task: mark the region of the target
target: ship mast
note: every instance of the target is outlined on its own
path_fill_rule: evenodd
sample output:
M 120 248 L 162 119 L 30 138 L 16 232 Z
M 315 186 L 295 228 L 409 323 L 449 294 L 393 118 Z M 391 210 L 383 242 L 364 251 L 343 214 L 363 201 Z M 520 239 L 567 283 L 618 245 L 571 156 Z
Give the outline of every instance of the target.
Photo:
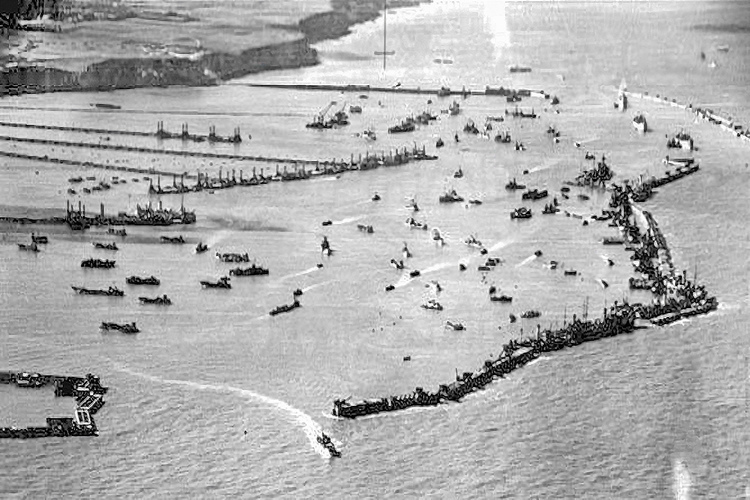
M 387 0 L 383 0 L 383 16 L 384 20 L 383 43 L 383 51 L 375 51 L 374 54 L 383 56 L 383 69 L 385 73 L 386 67 L 387 56 L 391 55 L 395 55 L 395 51 L 387 51 Z

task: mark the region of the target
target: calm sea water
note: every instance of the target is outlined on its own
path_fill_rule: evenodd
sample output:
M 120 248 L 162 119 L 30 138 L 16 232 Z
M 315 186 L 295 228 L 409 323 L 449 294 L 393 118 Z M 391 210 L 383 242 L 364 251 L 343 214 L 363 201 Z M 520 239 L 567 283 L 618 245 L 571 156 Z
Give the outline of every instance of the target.
M 376 152 L 445 139 L 439 160 L 297 183 L 161 198 L 165 206 L 195 208 L 199 223 L 188 228 L 132 228 L 114 256 L 93 249 L 90 242 L 111 240 L 98 228 L 82 234 L 46 227 L 51 242 L 39 255 L 20 254 L 15 244 L 26 240 L 32 228 L 4 228 L 0 238 L 0 365 L 5 369 L 100 375 L 111 391 L 98 417 L 99 438 L 4 442 L 2 498 L 123 498 L 233 497 L 636 498 L 744 498 L 748 488 L 748 287 L 747 230 L 750 146 L 673 108 L 634 101 L 630 109 L 644 111 L 654 132 L 640 137 L 631 129 L 630 115 L 611 110 L 616 88 L 624 77 L 629 87 L 712 107 L 750 122 L 750 36 L 740 30 L 694 30 L 696 23 L 725 27 L 750 20 L 750 6 L 742 2 L 512 3 L 473 1 L 441 2 L 389 15 L 389 47 L 396 51 L 385 74 L 372 52 L 383 44 L 380 21 L 358 26 L 350 37 L 320 44 L 323 66 L 253 76 L 208 89 L 165 89 L 31 96 L 0 101 L 1 120 L 140 130 L 152 129 L 160 119 L 173 131 L 186 121 L 194 132 L 206 132 L 211 123 L 224 135 L 237 126 L 253 138 L 239 146 L 164 143 L 164 147 L 308 158 L 348 158 L 351 152 Z M 507 340 L 580 314 L 587 299 L 591 315 L 616 299 L 649 300 L 627 290 L 628 256 L 621 248 L 600 245 L 612 228 L 559 215 L 543 217 L 537 201 L 531 221 L 511 221 L 507 213 L 522 202 L 502 187 L 512 176 L 531 186 L 555 191 L 583 167 L 583 149 L 606 155 L 619 180 L 663 171 L 664 136 L 687 126 L 699 145 L 700 173 L 662 189 L 647 205 L 666 234 L 677 266 L 695 272 L 722 304 L 714 314 L 547 356 L 458 404 L 348 421 L 329 417 L 333 398 L 381 397 L 450 381 L 456 371 L 475 370 Z M 388 136 L 385 129 L 410 113 L 446 108 L 449 101 L 412 96 L 288 92 L 245 87 L 244 83 L 292 81 L 482 87 L 486 85 L 543 88 L 562 99 L 559 115 L 533 97 L 520 104 L 541 113 L 541 120 L 499 124 L 529 146 L 524 153 L 460 132 L 467 120 L 502 114 L 508 105 L 497 97 L 461 100 L 462 112 L 405 136 Z M 110 177 L 114 172 L 0 159 L 0 207 L 3 214 L 54 214 L 69 200 L 112 213 L 159 200 L 147 196 L 147 181 L 114 186 L 106 195 L 66 196 L 69 176 Z M 274 166 L 2 143 L 2 149 L 174 171 L 275 170 Z M 5 388 L 1 393 L 0 421 L 18 425 L 39 423 L 40 415 L 69 412 L 66 403 Z M 199 280 L 219 278 L 231 267 L 214 259 L 213 251 L 246 251 L 272 272 L 268 277 L 235 279 L 231 291 L 201 291 Z M 364 105 L 349 127 L 318 133 L 303 125 L 330 102 Z M 448 244 L 438 249 L 425 232 L 408 230 L 404 204 L 413 195 L 422 207 L 417 217 L 445 233 Z M 484 277 L 475 269 L 484 259 L 460 241 L 473 233 L 505 263 Z M 608 199 L 605 192 L 583 190 L 591 200 L 562 200 L 564 209 L 585 216 L 600 211 Z M 415 256 L 407 264 L 423 277 L 410 281 L 388 265 L 406 241 Z M 125 298 L 78 297 L 70 285 L 126 287 Z M 132 338 L 98 332 L 101 321 L 137 321 L 142 332 Z M 345 457 L 331 462 L 315 444 L 314 435 L 321 428 L 334 437 Z M 436 198 L 448 187 L 484 201 L 482 206 L 439 205 Z M 289 300 L 296 287 L 304 290 L 301 309 L 271 319 L 267 311 Z M 157 290 L 124 286 L 125 276 L 156 274 L 163 282 Z M 78 261 L 91 256 L 117 258 L 115 270 L 81 270 Z M 441 282 L 443 312 L 424 311 L 418 306 L 433 295 L 429 281 Z M 167 293 L 175 303 L 169 308 L 140 307 L 137 296 Z M 486 289 L 492 284 L 515 297 L 512 307 L 489 303 Z M 509 325 L 508 313 L 540 308 L 543 317 Z M 568 279 L 544 266 L 552 258 L 581 273 Z M 111 136 L 108 142 L 159 147 L 155 139 Z M 177 247 L 157 243 L 161 234 L 183 234 L 191 244 Z M 318 243 L 327 234 L 337 254 L 321 260 Z M 44 135 L 92 142 L 108 139 L 74 133 Z M 37 131 L 0 127 L 0 135 L 39 136 Z M 109 112 L 92 109 L 93 102 L 119 103 L 123 110 Z M 370 126 L 379 134 L 375 144 L 354 136 Z M 509 75 L 508 64 L 532 65 L 533 73 Z M 561 143 L 553 144 L 544 132 L 549 124 L 561 130 Z M 465 323 L 463 333 L 444 329 L 446 319 Z M 212 246 L 206 255 L 192 253 L 197 240 Z M 356 223 L 373 224 L 375 234 L 358 233 Z M 460 165 L 466 177 L 451 177 Z

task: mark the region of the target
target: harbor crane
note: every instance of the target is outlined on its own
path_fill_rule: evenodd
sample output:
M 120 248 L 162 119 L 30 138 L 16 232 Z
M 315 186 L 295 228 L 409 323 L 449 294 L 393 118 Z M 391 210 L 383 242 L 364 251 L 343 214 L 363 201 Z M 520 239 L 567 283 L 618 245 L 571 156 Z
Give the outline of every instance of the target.
M 322 109 L 314 118 L 312 123 L 307 124 L 307 128 L 331 128 L 332 124 L 325 122 L 325 117 L 328 112 L 333 105 L 336 104 L 336 101 L 332 101 Z

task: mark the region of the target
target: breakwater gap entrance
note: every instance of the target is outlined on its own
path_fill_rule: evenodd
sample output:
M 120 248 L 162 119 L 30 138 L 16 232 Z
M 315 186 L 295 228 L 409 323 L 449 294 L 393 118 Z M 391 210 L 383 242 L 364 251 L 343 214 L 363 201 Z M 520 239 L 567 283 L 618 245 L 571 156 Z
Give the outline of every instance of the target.
M 28 372 L 15 372 L 1 371 L 0 376 L 0 383 L 15 386 L 22 389 L 38 389 L 50 385 L 54 386 L 54 397 L 73 397 L 76 401 L 76 408 L 72 417 L 46 417 L 47 425 L 43 427 L 27 427 L 23 428 L 9 427 L 0 427 L 0 438 L 15 438 L 20 439 L 50 437 L 94 436 L 98 435 L 98 430 L 93 417 L 101 409 L 105 402 L 103 397 L 109 389 L 102 386 L 98 377 L 88 373 L 85 377 L 50 375 Z

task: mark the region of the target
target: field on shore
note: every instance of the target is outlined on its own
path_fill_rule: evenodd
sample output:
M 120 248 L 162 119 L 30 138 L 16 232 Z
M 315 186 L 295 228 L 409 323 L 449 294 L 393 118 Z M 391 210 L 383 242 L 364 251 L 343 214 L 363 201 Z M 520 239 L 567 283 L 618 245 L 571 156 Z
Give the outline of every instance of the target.
M 209 1 L 180 1 L 144 0 L 136 2 L 121 2 L 117 8 L 118 16 L 129 10 L 139 16 L 118 20 L 87 21 L 79 24 L 64 22 L 60 24 L 61 32 L 18 31 L 10 36 L 8 52 L 11 56 L 62 70 L 79 71 L 94 63 L 112 59 L 163 57 L 157 53 L 149 54 L 148 47 L 176 45 L 195 48 L 198 42 L 205 51 L 236 54 L 246 49 L 299 39 L 303 36 L 301 32 L 283 28 L 282 25 L 295 25 L 303 18 L 329 9 L 329 2 L 322 0 L 297 1 L 293 0 L 246 0 L 239 2 L 225 0 Z M 174 12 L 180 15 L 163 15 Z M 163 20 L 156 20 L 158 13 Z

